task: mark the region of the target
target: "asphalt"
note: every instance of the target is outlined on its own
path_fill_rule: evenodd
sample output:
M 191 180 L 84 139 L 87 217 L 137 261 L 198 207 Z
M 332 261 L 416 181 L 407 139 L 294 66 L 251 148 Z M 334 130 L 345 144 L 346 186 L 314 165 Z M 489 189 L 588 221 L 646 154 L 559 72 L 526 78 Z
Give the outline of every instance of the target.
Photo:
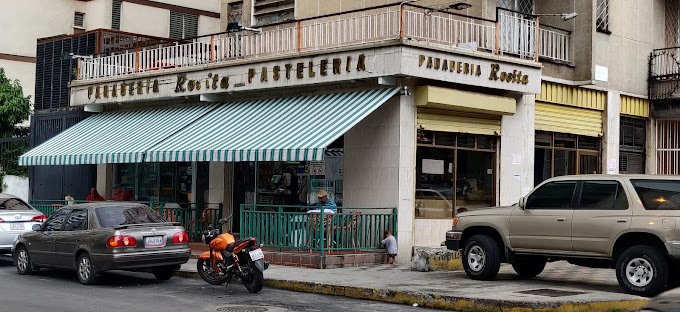
M 467 278 L 464 272 L 415 272 L 410 270 L 407 264 L 320 270 L 272 265 L 265 273 L 266 284 L 270 287 L 311 293 L 326 294 L 404 304 L 416 304 L 420 306 L 441 309 L 466 311 L 636 311 L 648 303 L 647 299 L 623 293 L 617 283 L 613 270 L 584 268 L 571 265 L 565 262 L 549 263 L 543 274 L 532 280 L 522 280 L 507 265 L 502 268 L 497 281 L 474 281 Z M 179 275 L 192 278 L 198 278 L 195 267 L 195 259 L 183 266 Z
M 243 285 L 234 284 L 227 287 L 209 285 L 199 279 L 173 278 L 168 281 L 158 281 L 149 273 L 110 272 L 105 274 L 98 285 L 86 286 L 79 283 L 74 272 L 66 271 L 42 270 L 38 275 L 30 276 L 18 275 L 12 263 L 0 261 L 0 311 L 53 312 L 173 312 L 177 311 L 228 312 L 279 312 L 298 311 L 309 312 L 332 311 L 418 312 L 431 310 L 415 307 L 333 296 L 310 294 L 265 287 L 260 294 L 249 294 Z

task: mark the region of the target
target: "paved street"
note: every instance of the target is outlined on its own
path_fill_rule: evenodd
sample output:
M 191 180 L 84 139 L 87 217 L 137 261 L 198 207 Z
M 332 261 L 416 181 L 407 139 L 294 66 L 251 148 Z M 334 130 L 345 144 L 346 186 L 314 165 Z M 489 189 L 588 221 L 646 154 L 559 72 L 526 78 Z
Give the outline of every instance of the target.
M 241 284 L 230 285 L 227 292 L 221 287 L 208 285 L 200 280 L 177 278 L 164 282 L 156 281 L 151 274 L 119 272 L 107 274 L 100 285 L 92 286 L 80 285 L 74 272 L 42 271 L 38 276 L 19 276 L 11 263 L 0 261 L 0 311 L 47 311 L 54 312 L 67 311 L 71 312 L 110 311 L 221 311 L 225 312 L 256 311 L 278 312 L 292 311 L 432 311 L 426 309 L 330 296 L 318 295 L 265 288 L 259 295 L 249 294 Z

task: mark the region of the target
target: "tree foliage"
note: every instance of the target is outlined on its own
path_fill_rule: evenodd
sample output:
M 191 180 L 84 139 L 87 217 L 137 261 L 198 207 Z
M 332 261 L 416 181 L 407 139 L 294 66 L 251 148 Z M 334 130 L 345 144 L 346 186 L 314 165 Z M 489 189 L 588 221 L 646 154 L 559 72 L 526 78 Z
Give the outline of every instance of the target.
M 22 134 L 26 130 L 16 126 L 29 118 L 30 111 L 30 96 L 24 97 L 23 90 L 18 80 L 11 80 L 5 76 L 4 68 L 0 68 L 0 137 L 10 137 Z

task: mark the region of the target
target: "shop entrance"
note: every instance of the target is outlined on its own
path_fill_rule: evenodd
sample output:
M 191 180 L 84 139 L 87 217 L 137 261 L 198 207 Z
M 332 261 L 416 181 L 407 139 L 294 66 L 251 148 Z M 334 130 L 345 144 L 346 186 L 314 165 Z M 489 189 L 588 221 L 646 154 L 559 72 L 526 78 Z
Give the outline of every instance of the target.
M 442 132 L 422 131 L 418 132 L 417 160 L 416 167 L 416 193 L 415 210 L 416 218 L 429 219 L 438 219 L 451 218 L 458 212 L 480 208 L 493 206 L 495 202 L 495 189 L 496 137 L 492 136 L 461 134 Z

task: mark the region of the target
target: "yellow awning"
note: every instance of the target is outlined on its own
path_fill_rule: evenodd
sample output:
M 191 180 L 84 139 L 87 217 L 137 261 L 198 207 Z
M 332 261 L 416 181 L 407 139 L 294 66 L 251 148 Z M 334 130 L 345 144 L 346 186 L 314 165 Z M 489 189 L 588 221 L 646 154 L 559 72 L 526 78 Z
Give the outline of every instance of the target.
M 415 91 L 415 101 L 417 106 L 426 108 L 464 112 L 469 112 L 493 115 L 513 115 L 516 111 L 516 101 L 512 98 L 446 88 L 430 86 L 418 86 Z

